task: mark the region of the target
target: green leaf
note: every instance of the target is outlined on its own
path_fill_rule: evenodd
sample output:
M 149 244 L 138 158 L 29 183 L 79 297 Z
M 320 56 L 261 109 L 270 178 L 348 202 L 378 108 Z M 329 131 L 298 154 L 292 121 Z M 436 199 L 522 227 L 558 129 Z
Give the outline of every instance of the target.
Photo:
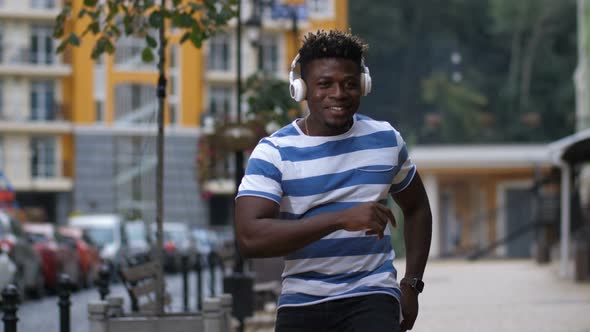
M 67 39 L 62 41 L 61 41 L 58 47 L 57 48 L 56 52 L 58 53 L 62 53 L 64 51 L 68 44 L 68 40 Z
M 84 8 L 80 10 L 78 14 L 78 18 L 82 18 L 87 12 L 88 11 Z
M 150 26 L 154 28 L 160 28 L 163 22 L 163 16 L 161 12 L 162 11 L 156 10 L 158 11 L 153 11 L 150 15 L 148 21 Z
M 147 47 L 143 49 L 142 54 L 142 61 L 147 62 L 152 62 L 154 59 L 154 55 L 152 49 L 148 47 Z
M 190 32 L 185 32 L 181 38 L 180 40 L 180 44 L 182 44 L 188 40 L 190 38 L 191 34 Z
M 88 7 L 92 7 L 96 6 L 96 5 L 98 1 L 96 0 L 84 0 L 84 5 Z
M 79 38 L 75 33 L 71 32 L 67 40 L 69 44 L 70 44 L 74 46 L 80 46 L 80 42 Z
M 123 21 L 124 29 L 126 35 L 130 35 L 133 34 L 134 30 L 133 20 L 131 16 L 126 15 L 123 17 Z
M 172 2 L 175 7 L 179 6 L 182 0 L 173 0 Z
M 150 36 L 151 35 L 146 35 L 145 38 L 147 45 L 151 48 L 155 48 L 157 47 L 157 43 L 156 39 Z
M 107 39 L 105 43 L 105 49 L 108 54 L 113 54 L 115 50 L 115 48 L 112 41 L 109 39 Z
M 100 23 L 95 21 L 88 25 L 89 30 L 95 35 L 99 33 L 100 29 Z

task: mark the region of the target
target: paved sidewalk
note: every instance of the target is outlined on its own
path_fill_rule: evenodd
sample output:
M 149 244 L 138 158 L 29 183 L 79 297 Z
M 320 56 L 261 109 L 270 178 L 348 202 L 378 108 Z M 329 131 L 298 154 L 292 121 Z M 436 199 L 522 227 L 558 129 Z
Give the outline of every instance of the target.
M 590 332 L 590 283 L 581 284 L 559 278 L 556 265 L 539 265 L 530 260 L 487 260 L 475 262 L 469 262 L 462 260 L 435 260 L 429 262 L 425 277 L 426 287 L 424 292 L 420 297 L 420 311 L 418 320 L 412 331 L 417 332 L 445 331 L 454 332 L 498 332 Z M 261 313 L 256 317 L 266 320 L 266 324 L 252 325 L 246 331 L 273 331 L 269 324 L 274 312 Z M 402 277 L 405 266 L 405 262 L 397 260 L 396 265 Z
M 460 332 L 467 331 L 486 332 L 490 331 L 547 332 L 590 332 L 590 283 L 581 284 L 562 279 L 557 274 L 557 267 L 553 265 L 539 265 L 531 260 L 519 260 L 513 261 L 500 260 L 475 262 L 457 261 L 433 261 L 429 263 L 425 277 L 428 286 L 420 297 L 420 314 L 413 330 L 417 332 L 438 331 L 447 331 Z M 397 265 L 402 277 L 405 263 L 398 262 Z

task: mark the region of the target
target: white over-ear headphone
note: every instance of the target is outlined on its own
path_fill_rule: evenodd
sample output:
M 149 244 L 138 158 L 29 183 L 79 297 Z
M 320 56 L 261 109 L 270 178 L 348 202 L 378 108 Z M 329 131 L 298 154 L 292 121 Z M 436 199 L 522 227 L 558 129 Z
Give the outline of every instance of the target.
M 290 69 L 289 76 L 290 88 L 289 86 L 291 96 L 295 101 L 300 102 L 306 99 L 307 88 L 305 81 L 301 78 L 301 74 L 295 72 L 296 66 L 300 58 L 298 53 L 293 60 Z M 364 58 L 361 58 L 361 69 L 362 71 L 360 80 L 361 80 L 361 93 L 364 97 L 370 93 L 372 85 L 370 73 L 369 68 L 365 65 Z

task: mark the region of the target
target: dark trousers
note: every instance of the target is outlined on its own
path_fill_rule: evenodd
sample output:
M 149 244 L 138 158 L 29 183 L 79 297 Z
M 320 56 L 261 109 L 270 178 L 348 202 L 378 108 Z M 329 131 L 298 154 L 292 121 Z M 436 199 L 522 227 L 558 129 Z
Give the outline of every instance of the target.
M 276 323 L 275 332 L 326 332 L 330 331 L 345 332 L 400 332 L 400 309 L 398 301 L 393 296 L 382 294 L 374 294 L 330 301 L 313 305 L 298 307 L 284 307 L 278 310 Z

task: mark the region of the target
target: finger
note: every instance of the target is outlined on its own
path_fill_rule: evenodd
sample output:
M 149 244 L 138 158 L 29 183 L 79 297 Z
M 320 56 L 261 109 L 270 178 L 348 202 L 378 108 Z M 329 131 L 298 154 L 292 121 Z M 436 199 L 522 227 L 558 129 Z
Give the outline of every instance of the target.
M 390 209 L 386 209 L 388 210 L 386 212 L 389 220 L 392 225 L 392 226 L 397 227 L 397 222 L 393 213 Z
M 365 233 L 366 236 L 369 236 L 376 235 L 379 241 L 380 240 L 384 237 L 384 232 L 382 231 L 371 229 L 372 230 L 367 230 Z
M 390 223 L 395 227 L 396 225 L 397 227 L 397 223 L 393 214 L 391 210 L 387 207 L 380 204 L 376 205 L 378 206 L 377 210 L 381 219 L 385 224 Z

